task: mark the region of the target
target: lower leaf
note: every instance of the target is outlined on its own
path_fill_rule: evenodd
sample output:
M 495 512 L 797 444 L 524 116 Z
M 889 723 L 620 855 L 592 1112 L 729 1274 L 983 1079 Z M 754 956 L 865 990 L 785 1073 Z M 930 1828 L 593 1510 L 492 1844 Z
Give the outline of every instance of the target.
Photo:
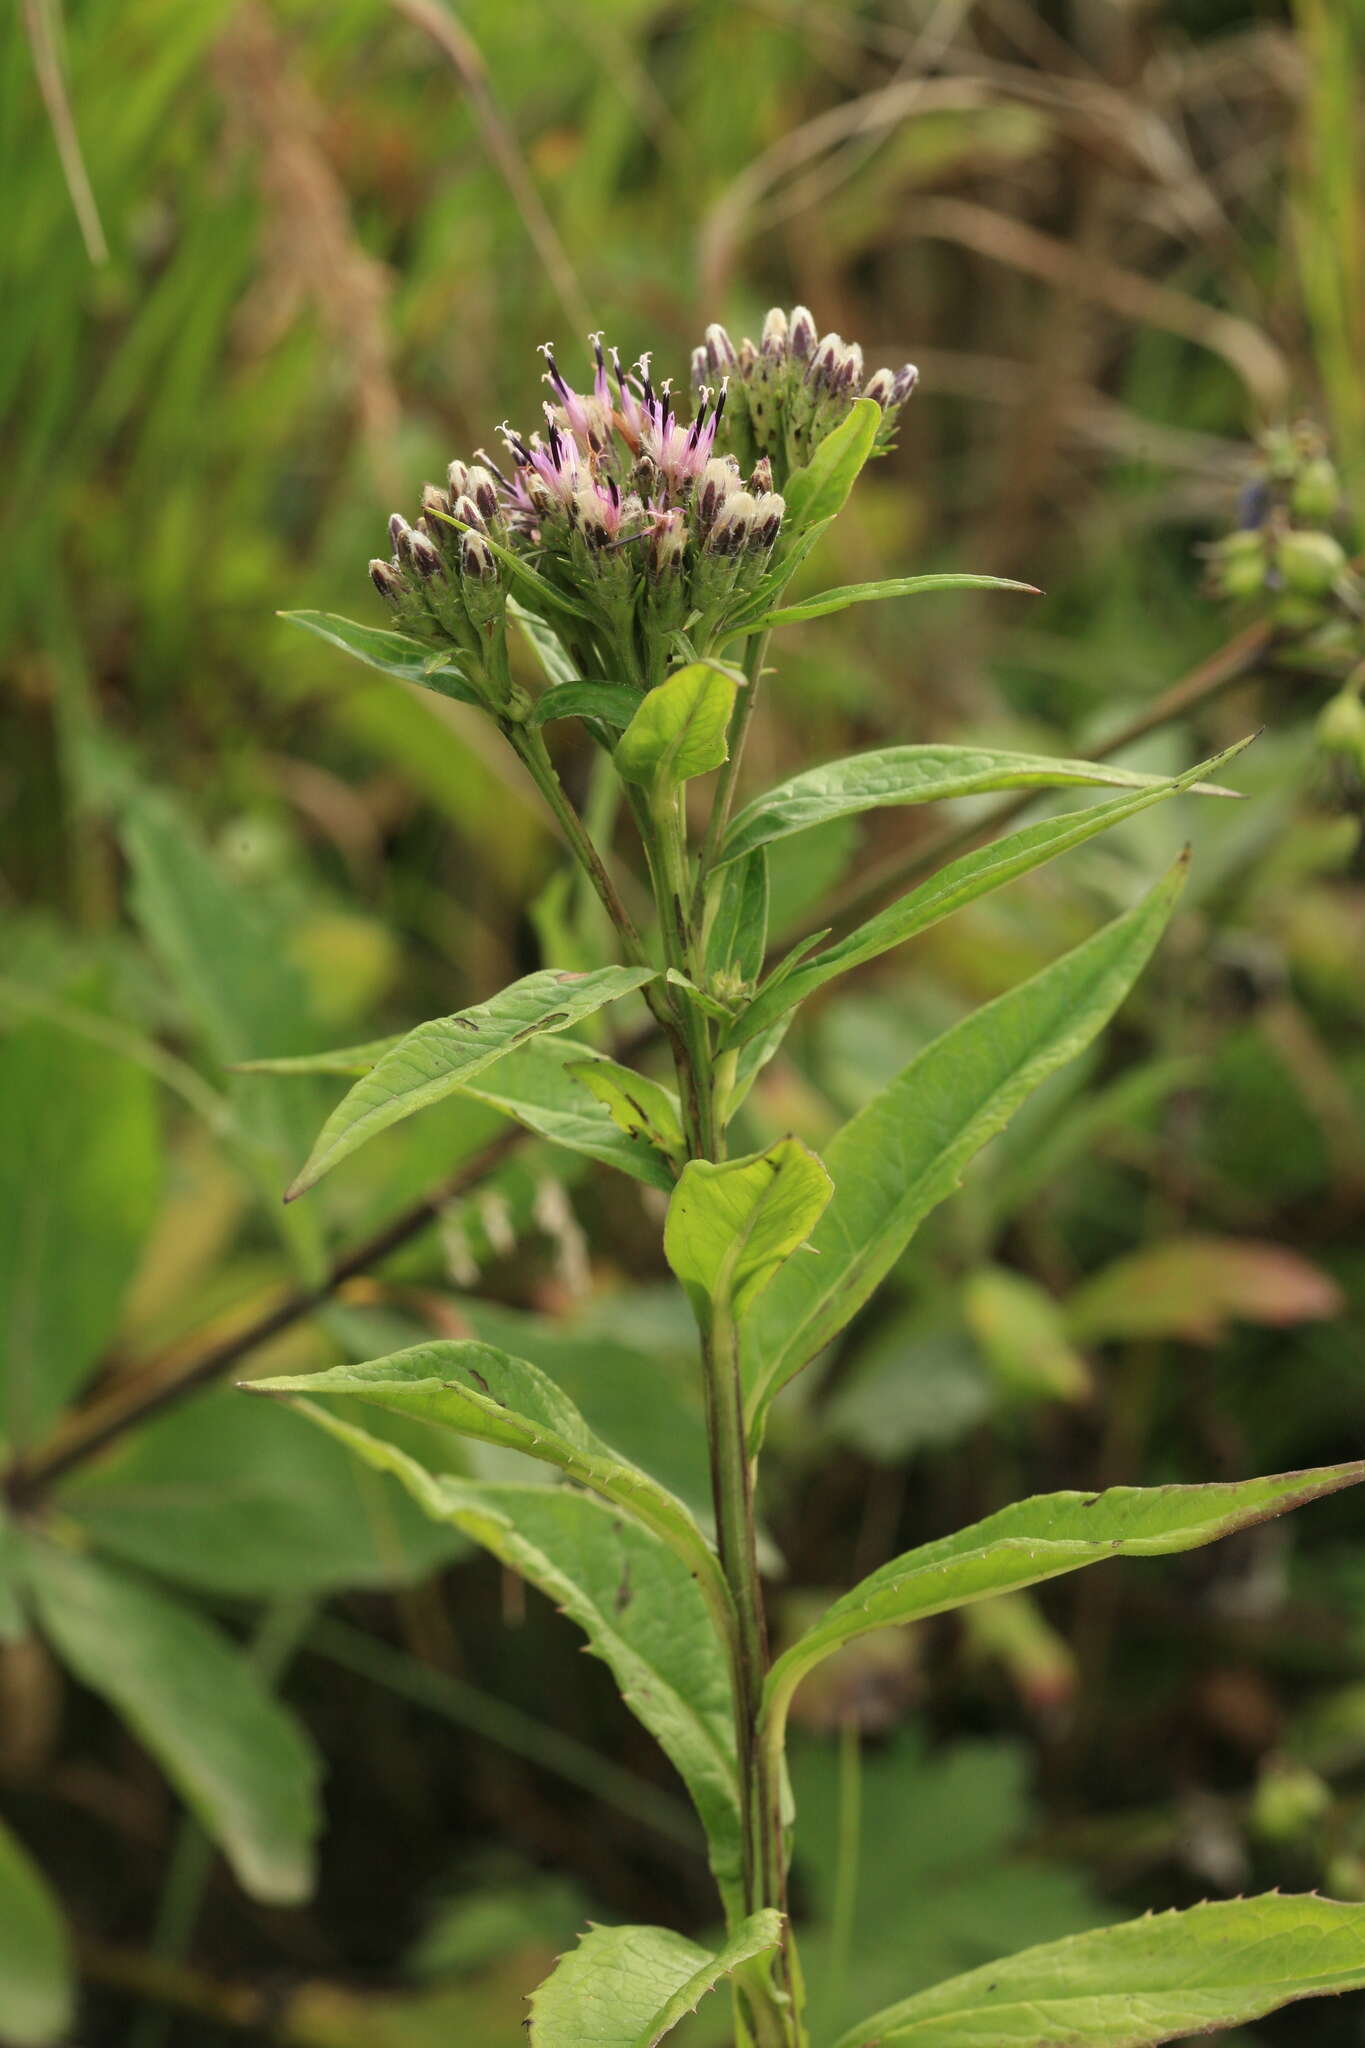
M 72 2017 L 73 1987 L 69 1943 L 58 1905 L 35 1865 L 8 1830 L 0 1823 L 0 2038 L 12 2048 L 45 2048 L 65 2036 Z
M 671 1931 L 648 1926 L 592 1927 L 532 1996 L 529 2029 L 533 2048 L 652 2048 L 741 1964 L 776 1947 L 781 1935 L 782 1915 L 768 1909 L 746 1919 L 718 1953 L 707 1950 Z
M 842 2036 L 836 2048 L 899 2048 L 899 2044 L 923 2044 L 923 2048 L 1139 2048 L 1239 2025 L 1294 2001 L 1365 1987 L 1365 1905 L 1274 1894 L 1252 1899 L 1209 1903 L 1040 1946 L 954 1978 L 874 2015 Z

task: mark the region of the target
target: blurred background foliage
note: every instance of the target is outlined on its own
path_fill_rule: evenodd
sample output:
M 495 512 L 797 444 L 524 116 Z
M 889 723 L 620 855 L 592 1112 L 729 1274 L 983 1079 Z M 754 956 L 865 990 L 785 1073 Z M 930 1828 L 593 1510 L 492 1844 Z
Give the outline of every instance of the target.
M 1234 524 L 1262 431 L 1311 417 L 1345 484 L 1336 535 L 1353 550 L 1365 504 L 1365 220 L 1361 0 L 464 0 L 66 0 L 24 0 L 0 49 L 5 203 L 0 758 L 0 1428 L 12 1467 L 0 1569 L 0 2039 L 179 2048 L 245 2039 L 320 2048 L 519 2041 L 522 1993 L 590 1915 L 704 1928 L 711 1908 L 698 1842 L 674 1784 L 566 1623 L 292 1417 L 232 1392 L 234 1378 L 384 1352 L 430 1331 L 495 1337 L 561 1379 L 595 1426 L 695 1500 L 706 1493 L 697 1388 L 646 1194 L 521 1140 L 471 1100 L 406 1126 L 287 1213 L 277 1195 L 304 1154 L 328 1087 L 232 1075 L 232 1063 L 400 1029 L 592 943 L 531 791 L 472 713 L 375 678 L 276 621 L 289 606 L 375 616 L 363 569 L 393 504 L 538 400 L 541 340 L 572 360 L 590 327 L 682 374 L 706 319 L 752 330 L 775 298 L 923 373 L 895 455 L 861 485 L 812 582 L 957 567 L 1030 578 L 1046 596 L 897 603 L 781 633 L 747 773 L 909 737 L 981 741 L 1171 769 L 1263 725 L 1236 777 L 1249 802 L 1154 812 L 938 930 L 815 1004 L 752 1099 L 751 1134 L 823 1136 L 936 1031 L 1129 901 L 1189 832 L 1198 856 L 1178 926 L 1104 1046 L 1051 1084 L 989 1152 L 840 1349 L 778 1411 L 765 1507 L 781 1625 L 886 1555 L 1033 1489 L 1266 1472 L 1365 1450 L 1365 762 L 1348 712 L 1320 720 L 1364 648 L 1349 604 L 1306 620 L 1266 590 L 1215 602 L 1199 553 Z M 1365 1558 L 1351 1495 L 1184 1561 L 1098 1573 L 860 1646 L 801 1696 L 799 1887 L 830 2024 L 1002 1951 L 1135 1910 L 1276 1883 L 1365 1898 Z M 943 823 L 893 811 L 866 830 L 811 833 L 777 873 L 786 928 L 830 924 L 930 857 Z M 1289 2012 L 1255 2030 L 1264 2043 L 1365 2041 L 1359 2000 Z M 325 1770 L 321 1875 L 309 1893 L 310 1746 Z M 564 736 L 563 772 L 582 786 L 587 742 Z M 29 1607 L 6 1574 L 37 1544 Z

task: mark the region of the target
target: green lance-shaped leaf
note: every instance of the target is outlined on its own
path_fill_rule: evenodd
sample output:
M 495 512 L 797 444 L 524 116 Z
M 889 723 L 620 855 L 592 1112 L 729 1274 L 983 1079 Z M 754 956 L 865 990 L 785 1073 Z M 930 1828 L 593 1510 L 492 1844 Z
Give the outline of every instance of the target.
M 767 1286 L 790 1255 L 807 1240 L 831 1198 L 832 1182 L 821 1161 L 796 1138 L 786 1138 L 764 1152 L 720 1164 L 692 1159 L 683 1171 L 669 1207 L 664 1236 L 664 1254 L 704 1322 L 718 1309 L 740 1318 Z
M 836 2048 L 1140 2048 L 1238 2026 L 1298 2000 L 1365 1988 L 1365 1906 L 1309 1896 L 1270 1896 L 1213 1902 L 1078 1935 L 1027 1950 L 935 1985 L 865 2020 L 841 2037 Z
M 66 2037 L 73 2017 L 74 1985 L 69 1943 L 59 1906 L 36 1866 L 10 1832 L 0 1822 L 0 2038 L 12 2048 L 48 2048 Z
M 707 661 L 684 666 L 643 697 L 613 756 L 617 769 L 626 781 L 666 790 L 720 766 L 727 757 L 727 735 L 736 692 L 735 678 Z
M 731 984 L 753 986 L 762 974 L 769 920 L 769 878 L 767 850 L 761 848 L 742 861 L 726 864 L 713 884 L 714 898 L 709 910 L 705 946 L 705 968 L 709 981 L 721 977 Z
M 754 849 L 835 818 L 884 807 L 904 806 L 1011 789 L 1097 786 L 1166 790 L 1169 779 L 1102 764 L 962 746 L 913 745 L 895 747 L 840 759 L 802 773 L 753 800 L 733 819 L 719 856 L 720 863 L 731 861 Z M 1200 793 L 1234 794 L 1209 786 Z
M 1153 784 L 1087 808 L 1037 822 L 955 860 L 842 939 L 802 962 L 783 963 L 725 1035 L 723 1050 L 743 1044 L 827 982 L 909 940 L 967 904 L 1145 810 L 1190 789 L 1245 748 L 1246 739 L 1178 777 Z
M 555 1033 L 530 1039 L 473 1077 L 461 1080 L 457 1092 L 507 1114 L 537 1135 L 669 1192 L 676 1177 L 668 1164 L 669 1143 L 658 1140 L 659 1150 L 640 1140 L 646 1104 L 662 1133 L 679 1126 L 676 1100 L 667 1089 L 610 1061 L 589 1045 Z M 239 1071 L 286 1076 L 318 1074 L 365 1075 L 407 1035 L 401 1034 L 324 1053 L 242 1062 Z M 631 1102 L 641 1105 L 635 1127 L 623 1115 L 627 1083 Z
M 573 1487 L 481 1483 L 432 1474 L 399 1447 L 306 1400 L 297 1407 L 374 1467 L 393 1474 L 434 1519 L 453 1524 L 542 1591 L 586 1633 L 591 1649 L 610 1666 L 625 1703 L 659 1743 L 683 1779 L 706 1833 L 712 1870 L 730 1917 L 742 1914 L 742 1845 L 732 1694 L 726 1655 L 696 1581 L 672 1549 L 630 1514 Z
M 406 1035 L 352 1088 L 328 1119 L 307 1162 L 287 1192 L 286 1201 L 295 1199 L 368 1139 L 418 1110 L 447 1097 L 520 1043 L 541 1033 L 562 1031 L 652 979 L 653 969 L 613 967 L 582 974 L 545 969 L 514 983 L 486 1002 L 449 1017 L 431 1020 Z
M 418 685 L 455 700 L 477 706 L 483 702 L 449 658 L 435 653 L 423 642 L 392 630 L 373 627 L 328 613 L 302 610 L 278 615 L 338 647 L 367 666 L 391 677 Z
M 1183 858 L 1140 904 L 1024 983 L 979 1009 L 932 1043 L 836 1135 L 825 1155 L 836 1192 L 810 1239 L 815 1256 L 790 1262 L 747 1321 L 742 1348 L 751 1442 L 760 1442 L 767 1409 L 775 1393 L 842 1329 L 890 1269 L 925 1216 L 958 1187 L 965 1166 L 1043 1080 L 1086 1046 L 1110 1018 L 1146 963 L 1174 907 L 1186 866 Z
M 1098 1494 L 1062 1493 L 1019 1501 L 985 1520 L 895 1558 L 834 1603 L 812 1629 L 777 1660 L 766 1684 L 767 1715 L 779 1727 L 795 1688 L 810 1670 L 855 1638 L 872 1630 L 918 1620 L 1119 1556 L 1159 1556 L 1194 1549 L 1365 1479 L 1365 1460 L 1234 1483 L 1110 1489 Z
M 784 493 L 786 504 L 785 527 L 791 535 L 822 525 L 838 514 L 847 500 L 857 478 L 872 453 L 882 421 L 881 409 L 874 399 L 857 398 L 843 421 L 819 443 L 809 463 L 789 476 Z
M 517 1451 L 548 1464 L 632 1513 L 676 1552 L 699 1583 L 723 1634 L 731 1627 L 729 1598 L 715 1553 L 683 1501 L 595 1435 L 574 1403 L 536 1365 L 476 1340 L 442 1340 L 418 1345 L 376 1361 L 335 1367 L 309 1375 L 280 1377 L 245 1383 L 247 1391 L 317 1398 L 354 1397 L 390 1412 L 448 1428 L 459 1435 Z
M 535 2048 L 654 2048 L 705 1996 L 744 1963 L 775 1948 L 781 1938 L 782 1916 L 774 1910 L 763 1910 L 744 1920 L 718 1953 L 704 1948 L 671 1931 L 647 1926 L 591 1927 L 530 1998 L 529 2039 Z
M 884 599 L 965 589 L 992 589 L 1039 595 L 1037 587 L 1023 582 L 986 575 L 967 573 L 938 573 L 901 578 L 895 578 L 833 588 L 767 613 L 747 626 L 747 631 L 756 631 L 836 613 L 855 605 Z
M 654 1152 L 657 1161 L 648 1173 L 641 1171 L 638 1176 L 671 1189 L 675 1177 L 672 1162 L 680 1162 L 686 1152 L 677 1095 L 658 1081 L 604 1057 L 579 1058 L 565 1071 L 606 1110 L 613 1123 L 634 1150 L 632 1155 L 637 1164 Z
M 209 1834 L 220 1845 L 245 1889 L 260 1900 L 287 1905 L 307 1898 L 312 1884 L 312 1845 L 319 1823 L 316 1757 L 295 1721 L 269 1693 L 243 1654 L 212 1627 L 175 1600 L 92 1561 L 35 1539 L 28 1547 L 27 1576 L 41 1625 L 63 1661 L 83 1683 L 106 1699 L 141 1737 Z
M 641 705 L 640 693 L 626 685 L 601 681 L 574 680 L 558 684 L 545 691 L 536 701 L 530 722 L 539 726 L 557 719 L 575 716 L 599 721 L 618 730 L 628 727 Z

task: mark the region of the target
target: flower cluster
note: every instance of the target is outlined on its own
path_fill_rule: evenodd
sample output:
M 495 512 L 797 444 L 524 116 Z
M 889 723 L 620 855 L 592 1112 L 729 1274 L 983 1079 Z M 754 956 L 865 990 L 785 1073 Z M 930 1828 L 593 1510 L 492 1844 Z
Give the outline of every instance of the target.
M 504 643 L 508 597 L 514 597 L 554 632 L 577 676 L 653 687 L 679 654 L 704 653 L 782 584 L 786 507 L 779 488 L 843 419 L 858 395 L 875 398 L 885 413 L 878 449 L 889 446 L 896 416 L 916 381 L 913 368 L 863 377 L 861 350 L 833 335 L 819 341 L 809 312 L 769 313 L 758 350 L 747 339 L 736 351 L 724 329 L 714 325 L 694 358 L 697 391 L 691 418 L 682 417 L 668 379 L 656 384 L 648 354 L 629 369 L 595 335 L 589 388 L 576 390 L 546 344 L 542 428 L 525 436 L 504 422 L 499 460 L 480 448 L 472 463 L 452 462 L 444 487 L 427 484 L 415 525 L 395 514 L 390 522 L 391 558 L 370 562 L 370 576 L 403 632 L 447 648 L 478 697 L 502 715 L 513 701 Z
M 1344 502 L 1340 481 L 1320 432 L 1308 421 L 1291 428 L 1271 430 L 1262 440 L 1260 470 L 1242 493 L 1238 528 L 1208 550 L 1210 585 L 1218 596 L 1235 599 L 1270 597 L 1277 625 L 1298 634 L 1322 627 L 1336 615 L 1360 615 L 1360 587 L 1333 527 L 1339 523 Z
M 856 397 L 875 399 L 884 414 L 876 452 L 885 453 L 892 445 L 898 414 L 918 383 L 918 370 L 909 363 L 894 371 L 883 367 L 866 376 L 861 347 L 832 332 L 820 338 L 812 314 L 802 305 L 787 313 L 775 307 L 767 314 L 758 346 L 746 337 L 737 349 L 723 326 L 712 324 L 692 358 L 693 383 L 699 388 L 722 376 L 731 380 L 730 444 L 742 462 L 767 457 L 780 487 L 794 471 L 807 464 L 815 448 L 847 415 Z

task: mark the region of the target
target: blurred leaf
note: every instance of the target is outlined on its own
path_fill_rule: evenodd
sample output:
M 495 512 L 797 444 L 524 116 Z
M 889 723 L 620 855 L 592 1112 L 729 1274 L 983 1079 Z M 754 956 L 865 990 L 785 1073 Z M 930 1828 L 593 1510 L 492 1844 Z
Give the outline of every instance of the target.
M 670 1202 L 664 1237 L 665 1257 L 696 1306 L 699 1317 L 708 1324 L 714 1310 L 740 1318 L 774 1278 L 784 1262 L 805 1242 L 832 1196 L 830 1179 L 819 1159 L 797 1140 L 789 1137 L 765 1152 L 717 1164 L 697 1158 L 687 1162 Z
M 61 1505 L 102 1548 L 150 1571 L 196 1587 L 246 1597 L 416 1583 L 466 1547 L 461 1537 L 432 1523 L 416 1506 L 378 1480 L 363 1463 L 285 1410 L 244 1401 L 232 1388 L 211 1391 L 140 1426 L 94 1466 L 74 1475 L 60 1491 Z
M 1041 1285 L 1024 1275 L 1003 1267 L 987 1266 L 969 1273 L 963 1285 L 964 1317 L 1001 1389 L 1016 1398 L 1075 1401 L 1085 1398 L 1091 1387 L 1089 1369 L 1069 1338 L 1066 1311 Z
M 669 1930 L 651 1927 L 591 1927 L 530 2000 L 530 2040 L 534 2048 L 581 2048 L 590 2040 L 596 2048 L 652 2048 L 741 1964 L 776 1947 L 781 1937 L 782 1915 L 769 1909 L 745 1919 L 717 1953 L 709 1951 Z
M 1012 789 L 1106 786 L 1171 793 L 1169 778 L 1144 775 L 1105 763 L 1096 764 L 971 747 L 913 745 L 862 753 L 809 769 L 750 801 L 731 822 L 717 860 L 730 862 L 755 849 L 827 821 L 880 808 L 913 805 Z M 1192 788 L 1228 795 L 1214 786 L 1191 783 Z
M 424 643 L 394 631 L 372 627 L 331 614 L 312 611 L 294 611 L 280 614 L 289 622 L 298 625 L 347 652 L 367 666 L 398 679 L 415 684 L 472 706 L 482 702 L 449 658 L 436 653 Z
M 943 2048 L 1039 2048 L 1041 2023 L 1050 2048 L 1144 2048 L 1263 2016 L 1292 2001 L 1365 1987 L 1365 1907 L 1317 1898 L 1274 1895 L 1208 1903 L 1030 1949 L 925 1991 L 864 2021 L 841 2037 L 837 2048 L 896 2048 L 903 2042 Z
M 849 1321 L 893 1264 L 923 1217 L 958 1186 L 964 1167 L 1039 1082 L 1085 1046 L 1110 1018 L 1147 961 L 1172 910 L 1184 871 L 1181 862 L 1140 904 L 1022 985 L 976 1011 L 937 1040 L 837 1135 L 825 1153 L 836 1193 L 810 1240 L 817 1256 L 792 1262 L 772 1285 L 744 1329 L 744 1369 L 752 1440 L 759 1441 L 771 1398 Z
M 316 1792 L 317 1760 L 295 1720 L 270 1696 L 244 1655 L 188 1608 L 95 1562 L 35 1538 L 27 1549 L 27 1572 L 42 1627 L 76 1677 L 111 1704 L 143 1740 L 231 1864 L 242 1886 L 259 1900 L 290 1905 L 308 1897 L 313 1881 L 312 1843 L 321 1822 Z
M 11 2048 L 46 2048 L 64 2038 L 73 2020 L 74 1984 L 68 1937 L 57 1902 L 34 1863 L 6 1827 L 0 1821 L 0 2035 Z
M 896 1464 L 909 1455 L 958 1443 L 991 1412 L 994 1394 L 977 1349 L 959 1326 L 938 1324 L 916 1308 L 877 1330 L 855 1351 L 824 1409 L 824 1421 L 835 1437 L 878 1463 Z
M 1146 1488 L 1115 1487 L 1098 1494 L 1060 1493 L 1018 1502 L 986 1519 L 890 1561 L 831 1606 L 821 1621 L 775 1662 L 765 1688 L 770 1714 L 779 1718 L 802 1676 L 842 1644 L 871 1629 L 924 1618 L 1121 1555 L 1158 1556 L 1193 1549 L 1365 1480 L 1365 1460 L 1236 1483 Z
M 312 1373 L 250 1382 L 247 1391 L 307 1396 L 308 1401 L 345 1396 L 552 1464 L 571 1479 L 625 1508 L 682 1558 L 707 1597 L 722 1629 L 728 1624 L 729 1602 L 716 1557 L 682 1501 L 592 1433 L 575 1405 L 534 1364 L 477 1341 L 440 1341 L 416 1346 L 386 1358 Z
M 1099 1272 L 1072 1293 L 1066 1306 L 1066 1324 L 1073 1337 L 1083 1342 L 1146 1337 L 1171 1337 L 1208 1344 L 1216 1343 L 1231 1320 L 1280 1327 L 1338 1316 L 1346 1304 L 1341 1290 L 1329 1276 L 1287 1247 L 1253 1240 L 1190 1236 L 1153 1242 Z
M 592 1650 L 610 1666 L 625 1703 L 655 1737 L 684 1781 L 707 1834 L 711 1864 L 722 1897 L 732 1909 L 741 1895 L 741 1845 L 731 1688 L 726 1662 L 705 1603 L 689 1571 L 655 1534 L 592 1496 L 563 1486 L 533 1487 L 462 1481 L 432 1474 L 409 1455 L 321 1408 L 304 1405 L 311 1418 L 382 1471 L 392 1472 L 434 1518 L 454 1524 L 541 1590 L 585 1631 Z
M 991 1959 L 1022 1943 L 1052 1940 L 1093 1926 L 1105 1916 L 1082 1875 L 1023 1847 L 1031 1826 L 1029 1753 L 1021 1743 L 971 1741 L 930 1748 L 923 1735 L 903 1729 L 884 1747 L 865 1746 L 861 1761 L 860 1834 L 845 1992 L 831 2004 L 827 1996 L 841 1811 L 838 1760 L 834 1743 L 804 1739 L 794 1744 L 791 1765 L 797 1816 L 797 1865 L 815 1924 L 801 1930 L 801 1951 L 823 2039 L 872 2005 Z
M 522 1041 L 539 1033 L 562 1031 L 654 978 L 650 968 L 609 967 L 582 974 L 547 969 L 522 978 L 485 1002 L 418 1026 L 382 1056 L 377 1065 L 346 1095 L 328 1119 L 305 1164 L 289 1187 L 285 1201 L 293 1201 L 375 1134 L 451 1094 Z
M 0 1433 L 14 1446 L 32 1443 L 82 1385 L 111 1339 L 161 1188 L 161 1149 L 152 1080 L 142 1068 L 53 1025 L 28 1024 L 0 1043 L 0 1423 Z

